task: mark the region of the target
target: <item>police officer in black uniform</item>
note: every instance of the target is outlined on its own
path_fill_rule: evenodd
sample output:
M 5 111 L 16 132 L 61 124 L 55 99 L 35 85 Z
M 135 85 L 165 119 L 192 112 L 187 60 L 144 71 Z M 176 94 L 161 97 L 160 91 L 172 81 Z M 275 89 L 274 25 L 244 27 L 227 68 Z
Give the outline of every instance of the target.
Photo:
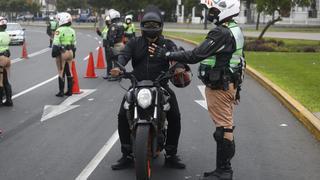
M 110 9 L 109 11 L 109 15 L 111 20 L 111 24 L 109 27 L 109 29 L 107 35 L 107 43 L 109 44 L 110 50 L 109 54 L 110 56 L 110 60 L 113 62 L 117 61 L 117 56 L 124 47 L 124 43 L 123 40 L 125 32 L 125 28 L 123 23 L 121 21 L 119 12 L 113 9 Z M 118 78 L 112 77 L 108 77 L 109 82 L 110 81 L 114 81 L 119 79 Z M 109 63 L 107 68 L 110 69 L 113 67 L 113 64 Z M 112 67 L 108 66 L 111 65 L 112 65 Z
M 211 30 L 207 35 L 206 39 L 192 51 L 170 52 L 160 46 L 154 44 L 149 47 L 149 52 L 153 54 L 157 57 L 193 64 L 202 61 L 199 67 L 199 77 L 206 86 L 205 91 L 209 113 L 216 127 L 214 134 L 214 138 L 217 144 L 216 168 L 214 171 L 204 173 L 203 180 L 232 180 L 233 176 L 233 171 L 231 167 L 231 160 L 235 153 L 235 144 L 233 134 L 234 125 L 232 116 L 234 106 L 240 98 L 239 93 L 243 75 L 244 65 L 244 56 L 243 52 L 244 38 L 241 30 L 233 18 L 239 14 L 240 10 L 240 4 L 239 0 L 222 0 L 218 1 L 210 0 L 202 0 L 201 4 L 205 4 L 208 9 L 208 20 L 215 23 L 217 27 Z
M 175 51 L 177 48 L 175 44 L 170 40 L 166 39 L 162 36 L 163 22 L 159 9 L 153 6 L 149 6 L 146 10 L 141 22 L 142 36 L 133 38 L 128 42 L 118 58 L 118 62 L 124 66 L 132 59 L 133 73 L 139 81 L 144 80 L 155 80 L 160 75 L 162 71 L 167 71 L 169 68 L 169 62 L 163 59 L 150 56 L 148 51 L 148 47 L 152 42 L 164 48 L 168 51 Z M 168 124 L 167 139 L 165 148 L 166 152 L 165 159 L 165 166 L 170 168 L 181 169 L 185 169 L 185 164 L 183 164 L 177 154 L 178 143 L 181 129 L 180 114 L 177 100 L 174 92 L 171 90 L 166 82 L 162 86 L 171 94 L 170 105 L 171 108 L 167 115 Z M 118 127 L 121 145 L 122 157 L 116 164 L 112 165 L 113 170 L 125 169 L 133 165 L 132 146 L 130 139 L 130 130 L 125 110 L 123 106 L 125 99 L 123 99 L 118 116 Z M 116 76 L 120 75 L 120 69 L 116 67 L 111 71 L 111 75 Z

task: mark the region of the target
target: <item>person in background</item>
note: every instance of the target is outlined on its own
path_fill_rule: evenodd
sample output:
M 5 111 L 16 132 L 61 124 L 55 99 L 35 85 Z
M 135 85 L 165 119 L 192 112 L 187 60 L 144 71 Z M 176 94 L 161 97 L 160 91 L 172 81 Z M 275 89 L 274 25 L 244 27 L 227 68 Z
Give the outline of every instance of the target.
M 55 18 L 55 17 L 50 16 L 49 21 L 47 27 L 47 33 L 49 37 L 49 46 L 51 49 L 52 45 L 53 39 L 54 38 L 54 34 L 56 30 L 58 27 L 58 23 Z
M 125 21 L 124 26 L 126 30 L 125 33 L 125 43 L 126 43 L 131 39 L 135 37 L 135 33 L 136 31 L 134 23 L 131 21 L 133 21 L 133 17 L 132 15 L 128 15 L 125 17 Z
M 70 14 L 65 12 L 57 14 L 57 19 L 59 22 L 59 28 L 56 30 L 53 42 L 52 53 L 52 57 L 56 58 L 56 63 L 58 71 L 59 77 L 58 76 L 59 86 L 59 91 L 56 95 L 57 97 L 70 96 L 72 95 L 73 80 L 72 71 L 72 61 L 74 60 L 75 56 L 76 46 L 75 48 L 76 40 L 76 35 L 74 29 L 71 27 L 72 23 L 72 18 Z M 65 77 L 65 73 L 67 76 L 67 80 L 68 88 L 66 93 L 64 93 Z
M 103 45 L 105 52 L 105 59 L 107 64 L 106 75 L 102 78 L 106 79 L 109 79 L 110 75 L 110 70 L 111 70 L 113 65 L 110 56 L 110 47 L 108 42 L 107 41 L 107 36 L 109 29 L 109 28 L 111 24 L 111 20 L 110 16 L 106 16 L 105 21 L 105 26 L 102 32 L 101 32 L 99 28 L 96 29 L 97 34 L 101 37 L 103 38 Z
M 12 97 L 12 90 L 11 85 L 9 81 L 8 75 L 10 70 L 11 62 L 9 58 L 10 56 L 10 52 L 9 47 L 10 39 L 9 34 L 5 31 L 7 27 L 7 20 L 3 17 L 0 16 L 0 106 L 13 106 Z M 5 91 L 6 100 L 3 104 L 3 95 Z

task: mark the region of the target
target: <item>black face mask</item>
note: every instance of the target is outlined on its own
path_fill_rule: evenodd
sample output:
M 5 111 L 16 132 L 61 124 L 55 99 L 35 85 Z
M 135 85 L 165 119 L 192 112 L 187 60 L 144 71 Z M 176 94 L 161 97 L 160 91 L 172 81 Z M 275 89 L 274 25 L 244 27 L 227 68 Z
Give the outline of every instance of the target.
M 154 39 L 160 36 L 161 35 L 161 31 L 142 31 L 142 35 L 147 38 Z

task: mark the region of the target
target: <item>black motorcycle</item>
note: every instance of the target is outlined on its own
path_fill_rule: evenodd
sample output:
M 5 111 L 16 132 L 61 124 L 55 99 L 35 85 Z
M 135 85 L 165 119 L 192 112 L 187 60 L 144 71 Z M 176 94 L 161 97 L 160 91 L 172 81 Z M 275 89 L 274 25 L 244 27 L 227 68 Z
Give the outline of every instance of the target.
M 172 77 L 174 67 L 171 68 L 166 72 L 161 73 L 154 81 L 148 80 L 138 81 L 132 73 L 126 72 L 123 66 L 119 65 L 121 70 L 123 71 L 122 78 L 131 80 L 131 86 L 125 96 L 124 108 L 126 109 L 127 113 L 126 113 L 130 128 L 133 147 L 133 151 L 135 159 L 136 180 L 150 180 L 152 173 L 152 160 L 159 155 L 159 154 L 164 148 L 167 135 L 167 123 L 166 114 L 170 109 L 169 98 L 170 100 L 170 94 L 161 85 L 162 82 L 166 81 Z

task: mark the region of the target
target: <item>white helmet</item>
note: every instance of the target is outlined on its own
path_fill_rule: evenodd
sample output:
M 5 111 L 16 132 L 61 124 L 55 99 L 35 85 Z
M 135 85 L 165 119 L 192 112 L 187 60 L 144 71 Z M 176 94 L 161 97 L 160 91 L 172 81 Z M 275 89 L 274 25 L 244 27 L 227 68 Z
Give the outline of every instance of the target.
M 7 19 L 1 16 L 0 17 L 0 26 L 7 25 Z
M 117 11 L 113 9 L 110 9 L 109 11 L 109 15 L 111 20 L 118 18 L 120 18 L 120 13 Z
M 70 22 L 72 22 L 72 18 L 70 14 L 65 12 L 64 12 L 57 14 L 56 19 L 58 20 L 59 24 L 59 26 L 66 24 Z
M 217 19 L 218 22 L 220 22 L 227 18 L 231 17 L 236 16 L 240 13 L 240 1 L 238 0 L 201 0 L 200 4 L 204 4 L 209 10 L 208 15 L 208 20 L 210 20 L 210 15 L 212 19 Z M 214 15 L 210 13 L 210 9 L 212 9 L 214 8 L 220 11 L 215 14 Z
M 129 15 L 125 16 L 125 21 L 128 25 L 129 24 L 132 22 L 133 16 L 134 15 Z
M 56 19 L 52 16 L 49 17 L 50 21 L 54 21 L 52 20 Z

